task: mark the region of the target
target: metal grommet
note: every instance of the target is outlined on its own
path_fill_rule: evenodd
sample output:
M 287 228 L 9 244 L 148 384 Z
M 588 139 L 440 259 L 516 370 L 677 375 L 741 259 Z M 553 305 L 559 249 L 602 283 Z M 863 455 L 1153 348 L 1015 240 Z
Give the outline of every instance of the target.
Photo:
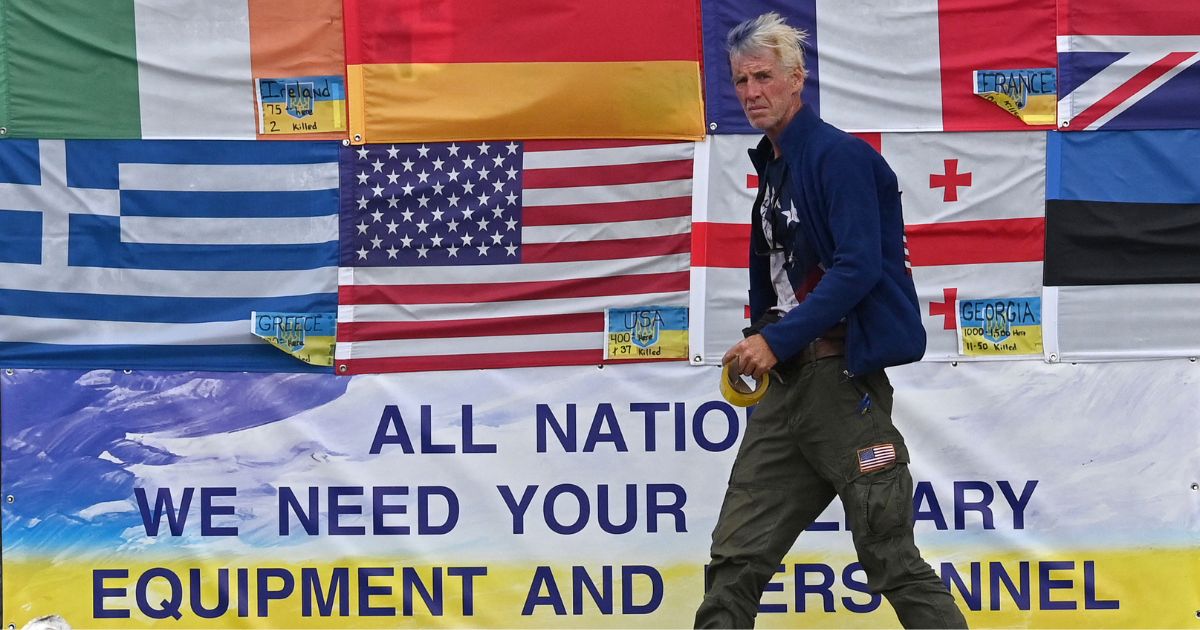
M 350 139 L 348 138 L 344 138 L 341 142 L 343 147 L 344 146 L 350 146 Z
M 597 367 L 598 369 L 603 370 L 605 366 L 602 364 L 598 364 Z
M 712 132 L 713 131 L 717 130 L 718 126 L 717 122 L 713 122 L 709 124 L 709 128 Z
M 1193 482 L 1190 487 L 1194 491 L 1200 490 L 1200 483 Z
M 1058 362 L 1058 355 L 1055 353 L 1051 353 L 1049 356 L 1049 362 L 1054 363 Z
M 952 367 L 957 367 L 958 365 L 958 361 L 952 361 L 951 364 Z
M 692 358 L 693 363 L 702 363 L 703 359 L 704 358 L 700 355 L 696 355 Z
M 0 136 L 4 136 L 7 135 L 8 131 L 6 127 L 0 127 Z
M 9 376 L 15 375 L 14 374 L 14 370 L 10 368 L 9 368 L 5 370 L 5 374 Z
M 1189 361 L 1193 363 L 1197 362 L 1197 357 L 1191 357 L 1190 356 Z
M 1061 123 L 1060 128 L 1061 128 L 1065 129 L 1069 127 L 1070 122 L 1071 121 L 1067 120 Z
M 364 140 L 363 139 L 361 134 L 355 134 L 353 140 L 356 143 L 360 143 Z
M 15 496 L 10 494 L 6 496 L 6 502 L 12 505 L 15 501 Z
M 348 367 L 346 364 L 343 364 L 339 365 L 338 370 L 339 372 L 344 373 L 348 371 Z
M 130 369 L 124 369 L 123 372 L 126 375 L 130 375 L 134 372 Z

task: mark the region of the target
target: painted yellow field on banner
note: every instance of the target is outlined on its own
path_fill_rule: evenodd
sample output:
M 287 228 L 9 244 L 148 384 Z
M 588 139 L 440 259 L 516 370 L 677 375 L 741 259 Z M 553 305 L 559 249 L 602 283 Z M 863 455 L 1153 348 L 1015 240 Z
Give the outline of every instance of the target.
M 451 141 L 495 139 L 600 138 L 701 139 L 704 134 L 698 65 L 693 61 L 641 61 L 627 62 L 424 63 L 395 63 L 351 65 L 347 67 L 351 140 L 356 143 Z M 487 98 L 479 98 L 478 86 L 487 86 Z
M 703 588 L 701 563 L 609 566 L 611 579 L 606 580 L 604 566 L 569 561 L 460 563 L 432 566 L 415 557 L 372 556 L 303 562 L 196 555 L 188 558 L 133 561 L 118 555 L 106 562 L 44 557 L 5 562 L 4 623 L 22 624 L 44 614 L 59 614 L 77 627 L 98 628 L 394 628 L 462 627 L 587 628 L 682 627 L 692 618 Z M 971 627 L 1076 628 L 1188 628 L 1195 614 L 1179 604 L 1194 594 L 1195 549 L 1056 549 L 1052 560 L 1022 554 L 989 552 L 986 547 L 957 547 L 950 557 L 934 546 L 925 553 L 941 575 L 952 574 L 951 588 Z M 763 602 L 769 606 L 756 619 L 759 628 L 863 628 L 898 627 L 895 614 L 882 598 L 865 593 L 865 577 L 852 556 L 820 549 L 785 557 Z M 585 571 L 597 590 L 571 594 L 588 586 L 574 577 Z M 607 593 L 610 611 L 602 613 L 596 600 L 600 592 Z

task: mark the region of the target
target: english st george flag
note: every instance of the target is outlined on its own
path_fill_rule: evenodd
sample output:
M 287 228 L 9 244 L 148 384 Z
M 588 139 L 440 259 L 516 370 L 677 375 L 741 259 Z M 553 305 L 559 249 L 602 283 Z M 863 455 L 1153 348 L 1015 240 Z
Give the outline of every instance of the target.
M 728 30 L 741 21 L 773 9 L 787 18 L 790 24 L 807 30 L 810 37 L 806 57 L 809 74 L 803 97 L 826 121 L 846 131 L 978 131 L 1036 129 L 973 93 L 972 71 L 1055 67 L 1055 0 L 747 0 L 743 2 L 703 0 L 707 119 L 711 134 L 752 133 L 733 92 L 725 40 Z
M 1042 277 L 1045 132 L 1000 132 L 996 133 L 912 133 L 858 134 L 883 154 L 897 175 L 902 195 L 910 260 L 927 334 L 926 360 L 968 360 L 958 352 L 956 300 L 1040 296 Z M 693 363 L 718 363 L 727 348 L 741 338 L 740 329 L 747 325 L 747 270 L 749 219 L 757 182 L 745 150 L 757 144 L 759 136 L 727 135 L 709 137 L 697 161 L 697 201 L 694 219 L 691 343 Z
M 339 373 L 419 371 L 602 363 L 604 342 L 604 309 L 610 307 L 687 305 L 693 142 L 661 143 L 630 141 L 508 141 L 348 147 L 342 150 L 341 256 L 338 339 L 335 364 Z

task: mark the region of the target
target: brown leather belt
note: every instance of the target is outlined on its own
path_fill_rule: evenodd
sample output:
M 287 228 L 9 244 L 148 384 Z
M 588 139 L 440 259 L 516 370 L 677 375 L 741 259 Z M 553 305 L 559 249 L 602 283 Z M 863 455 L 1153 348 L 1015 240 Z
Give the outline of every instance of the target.
M 844 356 L 845 352 L 845 346 L 844 339 L 819 337 L 812 342 L 791 359 L 792 361 L 808 363 L 822 359 L 832 357 Z

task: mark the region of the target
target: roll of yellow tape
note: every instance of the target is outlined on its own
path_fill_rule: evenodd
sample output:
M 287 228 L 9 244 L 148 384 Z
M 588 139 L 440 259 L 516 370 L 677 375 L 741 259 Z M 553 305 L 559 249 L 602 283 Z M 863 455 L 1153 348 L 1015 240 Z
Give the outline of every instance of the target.
M 730 403 L 737 406 L 744 407 L 755 405 L 764 397 L 770 382 L 769 373 L 763 375 L 761 379 L 755 379 L 756 386 L 751 390 L 748 385 L 738 374 L 731 371 L 731 364 L 726 364 L 723 368 L 720 383 L 720 390 L 723 397 Z

